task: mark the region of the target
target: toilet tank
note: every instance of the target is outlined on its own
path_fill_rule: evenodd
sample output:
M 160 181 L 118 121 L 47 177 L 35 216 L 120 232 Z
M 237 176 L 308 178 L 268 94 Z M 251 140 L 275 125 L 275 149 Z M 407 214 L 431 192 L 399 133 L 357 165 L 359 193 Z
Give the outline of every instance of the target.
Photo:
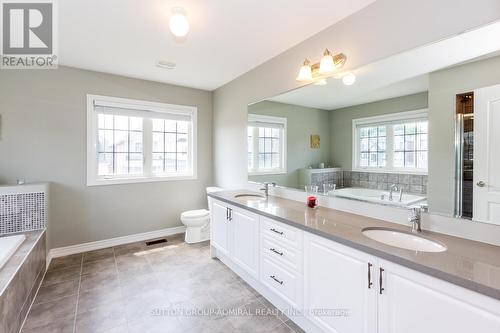
M 224 189 L 217 187 L 207 187 L 206 190 L 206 194 L 211 193 L 219 191 L 221 191 Z M 209 211 L 211 207 L 211 197 L 207 196 L 208 206 Z

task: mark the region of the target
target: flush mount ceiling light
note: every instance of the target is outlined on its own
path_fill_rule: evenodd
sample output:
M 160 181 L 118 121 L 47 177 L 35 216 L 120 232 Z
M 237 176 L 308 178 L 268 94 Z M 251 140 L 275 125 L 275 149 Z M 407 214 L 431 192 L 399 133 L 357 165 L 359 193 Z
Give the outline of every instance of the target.
M 351 72 L 347 72 L 342 78 L 343 83 L 348 86 L 354 84 L 356 80 L 356 76 Z
M 189 31 L 189 23 L 185 9 L 178 7 L 174 7 L 172 10 L 172 14 L 169 21 L 169 27 L 172 34 L 177 37 L 183 37 L 187 35 Z
M 343 67 L 346 62 L 347 58 L 344 54 L 340 53 L 334 55 L 326 48 L 319 63 L 312 64 L 308 59 L 305 60 L 299 71 L 299 75 L 297 76 L 296 80 L 302 82 L 318 81 L 325 82 L 320 80 L 322 80 L 330 77 L 341 78 L 338 74 L 337 71 Z

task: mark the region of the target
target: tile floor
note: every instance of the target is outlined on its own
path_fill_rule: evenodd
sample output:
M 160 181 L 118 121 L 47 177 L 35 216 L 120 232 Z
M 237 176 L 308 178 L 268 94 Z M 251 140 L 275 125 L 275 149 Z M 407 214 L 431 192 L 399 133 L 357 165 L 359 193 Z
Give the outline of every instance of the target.
M 130 244 L 54 259 L 51 263 L 23 327 L 22 333 L 91 332 L 162 332 L 302 332 L 298 327 L 219 261 L 210 258 L 208 242 L 191 245 L 183 242 L 183 234 L 167 237 L 168 243 L 146 246 L 144 242 Z M 262 315 L 237 315 L 225 312 L 209 313 L 218 309 L 239 309 L 240 313 Z

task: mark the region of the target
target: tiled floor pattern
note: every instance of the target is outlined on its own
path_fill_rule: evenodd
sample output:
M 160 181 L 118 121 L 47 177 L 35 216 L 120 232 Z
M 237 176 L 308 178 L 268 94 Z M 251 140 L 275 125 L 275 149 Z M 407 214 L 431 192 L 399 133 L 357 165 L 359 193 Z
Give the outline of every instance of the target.
M 52 260 L 23 328 L 22 333 L 93 332 L 121 333 L 126 332 L 198 332 L 302 332 L 298 327 L 219 261 L 210 258 L 208 242 L 197 244 L 188 244 L 183 241 L 183 235 L 168 237 L 168 242 L 147 247 L 144 242 L 130 244 L 59 258 Z M 227 309 L 238 310 L 240 315 L 228 313 Z M 247 315 L 258 313 L 262 315 Z

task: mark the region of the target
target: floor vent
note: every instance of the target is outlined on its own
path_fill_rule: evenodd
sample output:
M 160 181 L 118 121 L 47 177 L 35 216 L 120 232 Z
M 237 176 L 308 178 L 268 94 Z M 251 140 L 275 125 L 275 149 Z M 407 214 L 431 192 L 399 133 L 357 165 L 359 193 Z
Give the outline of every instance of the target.
M 146 244 L 148 246 L 150 246 L 163 243 L 167 243 L 167 239 L 157 239 L 159 240 L 147 241 Z

